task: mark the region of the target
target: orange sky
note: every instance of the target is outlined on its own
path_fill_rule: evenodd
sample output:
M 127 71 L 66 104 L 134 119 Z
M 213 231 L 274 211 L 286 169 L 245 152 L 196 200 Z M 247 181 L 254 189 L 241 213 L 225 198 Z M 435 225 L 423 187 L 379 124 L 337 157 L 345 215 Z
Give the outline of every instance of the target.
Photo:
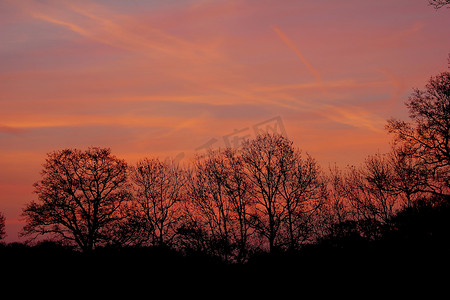
M 172 157 L 178 155 L 186 161 L 206 143 L 214 141 L 213 147 L 223 147 L 236 129 L 240 136 L 253 136 L 256 124 L 276 118 L 297 146 L 313 155 L 324 167 L 335 162 L 342 166 L 359 163 L 368 155 L 389 150 L 389 138 L 383 128 L 389 117 L 407 118 L 407 112 L 403 104 L 413 87 L 422 88 L 429 77 L 445 70 L 450 49 L 450 11 L 446 9 L 435 10 L 427 5 L 427 0 L 307 1 L 299 0 L 136 0 L 130 1 L 0 0 L 0 210 L 7 218 L 7 241 L 14 241 L 21 226 L 19 216 L 25 203 L 33 199 L 32 184 L 39 179 L 39 171 L 47 153 L 60 148 L 98 146 L 111 147 L 115 154 L 132 162 L 146 156 Z

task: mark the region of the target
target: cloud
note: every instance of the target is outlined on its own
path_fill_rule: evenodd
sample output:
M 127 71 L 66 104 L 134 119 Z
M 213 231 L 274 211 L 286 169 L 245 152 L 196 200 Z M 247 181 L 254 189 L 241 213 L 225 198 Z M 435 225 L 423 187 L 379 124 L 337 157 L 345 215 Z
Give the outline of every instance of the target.
M 163 15 L 155 22 L 152 12 L 128 14 L 115 10 L 116 6 L 89 2 L 24 0 L 13 2 L 34 18 L 74 33 L 87 41 L 116 47 L 134 55 L 116 57 L 104 64 L 87 65 L 68 74 L 65 69 L 51 74 L 42 81 L 35 76 L 27 91 L 13 91 L 17 97 L 27 103 L 35 102 L 39 113 L 24 120 L 5 117 L 6 125 L 27 128 L 51 126 L 69 126 L 83 124 L 118 124 L 122 126 L 144 126 L 159 123 L 168 124 L 175 131 L 186 127 L 201 128 L 201 120 L 219 118 L 229 120 L 250 117 L 243 110 L 254 112 L 254 107 L 260 107 L 261 114 L 267 111 L 306 113 L 342 124 L 378 131 L 383 119 L 379 114 L 382 109 L 372 110 L 380 101 L 373 101 L 371 106 L 365 103 L 377 87 L 384 94 L 393 87 L 392 100 L 400 98 L 403 90 L 401 78 L 392 75 L 381 66 L 376 71 L 384 75 L 383 79 L 359 78 L 360 74 L 367 76 L 367 70 L 347 60 L 338 71 L 324 66 L 314 53 L 307 58 L 292 39 L 281 29 L 285 23 L 270 12 L 275 8 L 275 2 L 267 2 L 251 14 L 251 2 L 197 1 L 165 7 Z M 383 30 L 363 36 L 365 41 L 375 38 L 372 44 L 385 44 L 398 39 L 402 40 L 420 33 L 425 25 L 416 21 L 412 26 L 398 26 L 387 35 Z M 319 46 L 309 32 L 301 30 L 306 18 L 298 23 L 291 19 L 292 27 L 289 32 L 301 33 L 303 46 L 324 48 L 343 44 L 342 38 L 353 30 L 354 22 L 348 22 L 334 40 L 325 39 Z M 156 104 L 169 101 L 173 111 L 152 119 L 139 113 L 139 109 L 149 110 L 136 102 Z M 294 59 L 299 60 L 311 76 L 312 80 L 298 79 Z M 41 110 L 42 106 L 59 111 L 55 115 Z M 205 19 L 210 27 L 206 32 L 199 26 Z M 323 21 L 317 30 L 323 31 L 329 26 Z M 335 25 L 346 16 L 339 16 L 332 20 Z M 357 45 L 359 41 L 343 40 L 347 43 Z M 248 25 L 237 33 L 233 31 L 244 25 Z M 364 30 L 357 30 L 357 35 L 365 34 Z M 275 34 L 266 34 L 269 27 Z M 240 44 L 225 43 L 240 40 Z M 284 54 L 290 50 L 293 57 Z M 256 50 L 262 56 L 254 56 Z M 347 72 L 346 77 L 338 72 Z M 276 40 L 280 46 L 272 45 Z M 291 9 L 283 8 L 284 13 Z
M 0 133 L 2 133 L 14 135 L 19 135 L 27 132 L 28 130 L 25 128 L 12 126 L 2 125 L 0 123 Z
M 100 5 L 65 1 L 59 1 L 57 6 L 45 5 L 36 1 L 29 0 L 24 4 L 16 4 L 35 18 L 55 25 L 63 27 L 88 39 L 97 42 L 102 43 L 131 52 L 152 55 L 162 54 L 174 57 L 182 57 L 188 59 L 198 59 L 210 58 L 212 54 L 211 49 L 201 44 L 190 42 L 174 35 L 168 34 L 162 30 L 148 25 L 143 26 L 132 17 L 113 12 Z
M 336 122 L 353 126 L 358 127 L 366 128 L 372 131 L 380 131 L 381 118 L 376 115 L 365 110 L 361 107 L 350 107 L 338 106 L 334 104 L 316 103 L 302 101 L 302 107 L 314 111 L 319 111 L 321 115 Z M 315 87 L 320 88 L 325 96 L 329 96 L 330 94 L 326 87 L 338 87 L 347 85 L 354 85 L 354 80 L 343 80 L 325 83 L 320 72 L 308 61 L 300 51 L 281 29 L 276 26 L 272 26 L 272 28 L 280 38 L 296 55 L 311 73 L 315 79 L 315 83 L 297 84 L 279 86 L 277 87 L 284 90 L 289 89 L 301 89 Z
M 422 22 L 416 22 L 405 29 L 401 29 L 393 31 L 392 33 L 386 34 L 384 36 L 380 36 L 375 43 L 380 47 L 393 47 L 393 46 L 397 47 L 403 44 L 410 38 L 417 35 L 423 29 L 425 24 Z
M 384 130 L 385 119 L 361 107 L 354 106 L 340 107 L 333 105 L 324 105 L 325 110 L 322 112 L 324 116 L 339 123 L 346 124 L 358 128 L 365 128 L 373 132 L 383 132 Z
M 272 28 L 286 45 L 294 52 L 301 61 L 308 69 L 313 75 L 316 81 L 317 82 L 321 84 L 322 82 L 322 77 L 319 71 L 309 63 L 309 62 L 303 55 L 299 50 L 293 43 L 284 33 L 281 29 L 276 26 L 272 26 Z
M 392 93 L 391 98 L 387 100 L 387 104 L 394 104 L 399 101 L 399 100 L 407 90 L 403 79 L 397 75 L 396 75 L 386 68 L 374 68 L 373 70 L 381 74 L 388 79 L 392 87 Z
M 69 22 L 58 19 L 42 13 L 33 11 L 31 14 L 33 17 L 50 23 L 62 26 L 72 31 L 84 36 L 90 36 L 90 32 L 77 25 Z

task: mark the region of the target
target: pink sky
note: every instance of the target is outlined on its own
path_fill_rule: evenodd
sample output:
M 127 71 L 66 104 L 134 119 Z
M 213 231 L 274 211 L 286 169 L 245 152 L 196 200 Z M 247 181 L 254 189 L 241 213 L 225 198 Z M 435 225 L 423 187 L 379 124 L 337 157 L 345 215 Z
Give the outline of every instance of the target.
M 22 225 L 19 217 L 24 204 L 33 199 L 32 184 L 40 178 L 39 172 L 47 152 L 68 147 L 86 148 L 90 146 L 111 147 L 114 154 L 132 163 L 146 156 L 168 157 L 184 153 L 187 162 L 200 146 L 215 138 L 215 147 L 225 146 L 224 137 L 239 129 L 243 135 L 254 135 L 253 126 L 275 117 L 282 121 L 288 136 L 300 148 L 314 156 L 325 168 L 333 162 L 339 165 L 358 164 L 369 154 L 388 151 L 390 138 L 383 129 L 387 118 L 408 118 L 403 104 L 414 87 L 422 88 L 429 77 L 447 69 L 447 58 L 450 51 L 450 10 L 430 8 L 427 0 L 355 0 L 345 1 L 261 0 L 243 1 L 199 0 L 135 1 L 0 0 L 0 210 L 7 218 L 7 241 L 15 241 Z

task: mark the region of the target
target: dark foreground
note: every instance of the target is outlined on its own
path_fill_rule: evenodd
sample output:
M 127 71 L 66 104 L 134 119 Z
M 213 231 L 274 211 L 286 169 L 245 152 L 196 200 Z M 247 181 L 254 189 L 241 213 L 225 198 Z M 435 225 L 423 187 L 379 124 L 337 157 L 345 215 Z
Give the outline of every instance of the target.
M 297 251 L 280 251 L 274 254 L 254 253 L 246 263 L 241 264 L 225 262 L 204 253 L 182 252 L 167 248 L 147 247 L 99 248 L 90 253 L 83 253 L 54 242 L 44 242 L 31 246 L 16 243 L 0 245 L 1 272 L 4 277 L 2 284 L 8 289 L 10 283 L 28 287 L 30 282 L 45 289 L 62 288 L 77 291 L 86 287 L 97 288 L 105 292 L 112 292 L 116 289 L 166 289 L 166 292 L 182 293 L 201 292 L 213 288 L 217 296 L 226 290 L 244 288 L 257 291 L 284 291 L 305 288 L 310 289 L 319 287 L 317 293 L 332 288 L 337 292 L 353 291 L 355 287 L 365 287 L 372 292 L 392 288 L 403 289 L 410 292 L 419 289 L 435 290 L 447 286 L 450 276 L 450 205 L 446 202 L 438 205 L 426 203 L 398 214 L 387 229 L 377 229 L 376 235 L 366 237 L 359 232 L 360 224 L 350 223 L 340 224 L 335 234 L 325 237 L 315 244 L 305 246 Z
M 8 270 L 10 275 L 30 278 L 44 276 L 56 279 L 81 273 L 88 278 L 92 276 L 102 276 L 120 278 L 155 278 L 169 276 L 180 279 L 192 279 L 192 276 L 243 276 L 270 277 L 267 273 L 271 273 L 276 277 L 304 277 L 317 276 L 321 278 L 339 279 L 343 274 L 361 276 L 381 274 L 386 278 L 400 275 L 408 277 L 418 277 L 439 274 L 443 277 L 449 275 L 450 257 L 450 248 L 448 243 L 429 241 L 412 241 L 407 243 L 395 241 L 360 242 L 343 245 L 328 244 L 308 245 L 300 250 L 293 252 L 281 251 L 275 254 L 263 253 L 256 253 L 245 263 L 231 263 L 200 253 L 183 254 L 172 249 L 154 247 L 100 248 L 90 253 L 82 253 L 71 248 L 50 242 L 46 242 L 33 246 L 14 243 L 0 246 L 3 273 Z
M 222 262 L 217 259 L 200 254 L 185 255 L 169 249 L 145 248 L 98 249 L 92 253 L 86 254 L 49 243 L 31 247 L 20 245 L 8 245 L 1 248 L 3 284 L 6 291 L 13 286 L 15 291 L 23 289 L 32 296 L 51 294 L 84 296 L 87 291 L 109 297 L 120 295 L 127 298 L 139 297 L 144 293 L 164 293 L 176 297 L 196 296 L 201 295 L 213 298 L 220 296 L 232 297 L 245 294 L 260 297 L 268 294 L 279 297 L 303 290 L 314 291 L 314 296 L 340 295 L 345 296 L 352 295 L 364 298 L 368 295 L 384 297 L 396 293 L 403 296 L 412 295 L 419 291 L 424 292 L 432 298 L 433 292 L 437 295 L 448 288 L 450 260 L 450 252 L 447 246 L 408 245 L 394 246 L 381 243 L 377 244 L 355 245 L 340 249 L 321 245 L 312 245 L 294 253 L 263 254 L 255 255 L 245 264 L 233 264 Z

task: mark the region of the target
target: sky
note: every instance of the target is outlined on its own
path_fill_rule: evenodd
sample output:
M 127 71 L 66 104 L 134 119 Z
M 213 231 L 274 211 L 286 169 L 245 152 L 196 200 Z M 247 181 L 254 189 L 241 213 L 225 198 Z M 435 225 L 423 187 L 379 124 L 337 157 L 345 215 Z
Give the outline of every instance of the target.
M 450 9 L 433 9 L 426 0 L 240 0 L 135 0 L 131 1 L 107 0 L 0 0 L 0 210 L 6 217 L 7 242 L 20 240 L 17 235 L 23 225 L 20 215 L 25 204 L 37 198 L 33 193 L 33 183 L 39 180 L 41 168 L 48 152 L 65 148 L 110 147 L 113 153 L 131 164 L 144 157 L 174 158 L 185 163 L 208 147 L 238 146 L 241 138 L 253 138 L 261 129 L 284 133 L 299 148 L 313 156 L 325 169 L 331 164 L 342 166 L 361 163 L 369 154 L 389 151 L 391 138 L 384 129 L 387 118 L 408 119 L 404 103 L 414 88 L 423 88 L 429 78 L 447 70 L 450 47 Z

